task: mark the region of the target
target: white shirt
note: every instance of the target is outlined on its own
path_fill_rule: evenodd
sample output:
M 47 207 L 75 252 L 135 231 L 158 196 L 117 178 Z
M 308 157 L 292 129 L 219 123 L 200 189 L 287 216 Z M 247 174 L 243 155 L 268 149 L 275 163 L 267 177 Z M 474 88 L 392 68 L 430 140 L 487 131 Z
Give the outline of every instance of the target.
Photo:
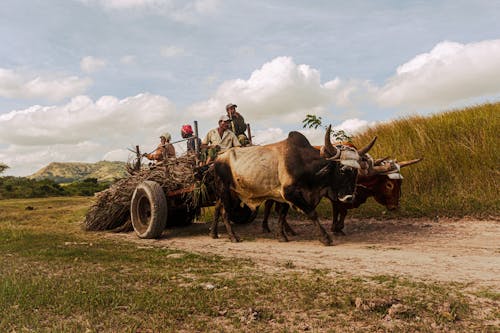
M 228 129 L 224 131 L 222 138 L 219 136 L 218 127 L 209 131 L 206 136 L 202 142 L 204 144 L 212 145 L 216 145 L 220 146 L 221 150 L 224 150 L 233 147 L 237 147 L 241 145 L 238 139 L 234 133 Z

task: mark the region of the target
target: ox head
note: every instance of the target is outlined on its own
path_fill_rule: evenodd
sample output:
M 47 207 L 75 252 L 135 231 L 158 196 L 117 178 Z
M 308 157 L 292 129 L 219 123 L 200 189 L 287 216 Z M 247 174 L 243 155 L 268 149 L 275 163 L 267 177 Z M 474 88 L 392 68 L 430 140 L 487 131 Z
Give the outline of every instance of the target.
M 330 142 L 331 125 L 329 125 L 325 134 L 324 144 L 320 152 L 321 156 L 334 163 L 336 163 L 336 172 L 332 186 L 332 190 L 337 193 L 338 200 L 342 202 L 349 202 L 353 201 L 357 175 L 359 171 L 363 172 L 367 167 L 360 155 L 365 155 L 375 142 L 376 138 L 375 137 L 369 145 L 358 151 L 354 147 L 346 145 L 339 145 L 335 146 Z
M 386 158 L 374 160 L 372 169 L 370 172 L 375 175 L 374 179 L 376 180 L 373 185 L 372 192 L 374 195 L 374 199 L 379 203 L 387 207 L 387 209 L 392 210 L 399 208 L 399 202 L 401 195 L 401 189 L 403 177 L 400 172 L 401 168 L 420 162 L 423 158 L 400 162 L 392 160 Z

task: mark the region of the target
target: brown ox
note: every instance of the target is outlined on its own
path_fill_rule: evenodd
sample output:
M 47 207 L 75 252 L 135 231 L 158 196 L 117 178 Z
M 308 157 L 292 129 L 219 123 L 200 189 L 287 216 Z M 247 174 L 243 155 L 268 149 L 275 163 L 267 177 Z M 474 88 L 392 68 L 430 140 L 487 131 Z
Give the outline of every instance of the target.
M 331 238 L 321 225 L 315 209 L 321 198 L 329 193 L 337 199 L 345 202 L 351 200 L 354 192 L 359 158 L 358 153 L 346 155 L 343 160 L 339 160 L 342 152 L 330 144 L 330 126 L 325 135 L 326 148 L 323 156 L 311 146 L 308 140 L 299 132 L 290 132 L 288 138 L 280 142 L 263 146 L 257 146 L 242 148 L 233 148 L 220 155 L 215 162 L 215 170 L 217 190 L 220 200 L 216 207 L 215 214 L 211 229 L 212 238 L 218 238 L 217 225 L 221 210 L 223 211 L 223 220 L 231 240 L 235 242 L 240 240 L 232 230 L 229 220 L 229 212 L 236 205 L 245 204 L 253 210 L 267 200 L 273 200 L 284 204 L 280 206 L 278 237 L 282 242 L 288 240 L 284 230 L 284 224 L 290 204 L 307 215 L 316 227 L 320 235 L 320 241 L 327 246 L 332 244 Z
M 422 158 L 403 162 L 396 162 L 385 158 L 373 161 L 369 155 L 366 155 L 369 166 L 365 176 L 358 174 L 355 195 L 352 201 L 348 202 L 342 202 L 338 200 L 331 195 L 327 195 L 331 202 L 333 215 L 331 229 L 335 235 L 346 235 L 343 231 L 345 218 L 349 209 L 357 208 L 361 205 L 366 202 L 369 197 L 373 196 L 376 201 L 390 210 L 394 210 L 399 208 L 399 202 L 401 195 L 402 176 L 399 169 L 419 162 L 423 159 Z M 264 218 L 262 222 L 262 228 L 264 232 L 270 232 L 268 224 L 268 218 L 274 202 L 269 200 L 265 205 L 264 214 Z M 296 234 L 285 220 L 284 225 L 285 230 L 291 234 Z
M 420 162 L 423 158 L 401 162 L 396 162 L 385 158 L 375 161 L 371 160 L 370 163 L 373 163 L 373 167 L 370 166 L 368 175 L 364 176 L 359 175 L 356 187 L 356 194 L 354 199 L 348 203 L 344 203 L 337 200 L 335 198 L 329 197 L 331 201 L 333 214 L 331 230 L 337 235 L 346 235 L 343 231 L 345 218 L 349 209 L 357 208 L 361 205 L 366 202 L 369 197 L 373 196 L 378 203 L 384 206 L 389 210 L 395 210 L 399 208 L 399 201 L 401 196 L 402 176 L 400 173 L 401 168 Z

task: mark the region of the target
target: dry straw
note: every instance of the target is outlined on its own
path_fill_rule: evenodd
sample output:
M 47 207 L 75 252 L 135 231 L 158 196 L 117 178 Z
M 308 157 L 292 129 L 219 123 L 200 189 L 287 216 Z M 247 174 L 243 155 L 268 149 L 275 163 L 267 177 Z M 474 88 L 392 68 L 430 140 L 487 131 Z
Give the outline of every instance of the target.
M 130 221 L 130 205 L 133 193 L 137 185 L 143 181 L 148 180 L 154 181 L 160 184 L 166 193 L 173 191 L 191 187 L 195 184 L 195 191 L 191 191 L 183 194 L 186 206 L 193 208 L 199 199 L 195 198 L 195 194 L 200 192 L 199 188 L 204 186 L 204 184 L 197 184 L 194 171 L 196 166 L 195 155 L 185 155 L 174 159 L 168 159 L 162 164 L 133 173 L 128 177 L 118 181 L 109 188 L 96 194 L 96 202 L 90 208 L 86 215 L 83 228 L 88 231 L 96 231 L 109 230 L 117 232 L 122 231 L 130 231 L 132 227 Z

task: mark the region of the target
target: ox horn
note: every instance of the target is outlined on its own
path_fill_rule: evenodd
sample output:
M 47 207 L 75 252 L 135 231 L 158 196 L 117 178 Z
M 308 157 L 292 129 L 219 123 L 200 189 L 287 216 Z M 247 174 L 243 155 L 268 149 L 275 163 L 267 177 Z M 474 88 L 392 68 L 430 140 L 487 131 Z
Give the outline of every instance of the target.
M 383 161 L 387 160 L 390 156 L 386 156 L 386 157 L 378 159 L 377 158 L 374 162 L 374 166 L 376 166 L 380 165 Z
M 376 140 L 377 140 L 377 136 L 375 136 L 370 143 L 366 146 L 359 150 L 358 151 L 359 155 L 363 155 L 367 153 L 373 146 L 374 145 Z
M 398 163 L 400 167 L 400 168 L 411 165 L 412 164 L 418 163 L 419 162 L 423 160 L 423 158 L 419 158 L 419 159 L 410 160 L 408 161 L 398 162 Z
M 330 140 L 331 126 L 330 124 L 327 128 L 325 135 L 324 142 L 324 146 L 326 151 L 330 157 L 337 158 L 339 157 L 340 153 L 340 151 L 335 148 L 332 144 Z

